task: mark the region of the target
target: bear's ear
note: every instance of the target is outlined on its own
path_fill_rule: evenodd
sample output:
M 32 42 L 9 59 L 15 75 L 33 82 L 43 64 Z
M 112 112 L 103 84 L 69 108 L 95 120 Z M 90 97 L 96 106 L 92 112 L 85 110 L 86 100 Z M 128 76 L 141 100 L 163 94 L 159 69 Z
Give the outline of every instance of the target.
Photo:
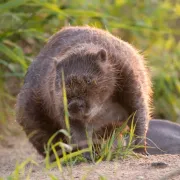
M 107 59 L 107 54 L 105 50 L 104 49 L 100 49 L 97 53 L 97 59 L 101 60 L 101 62 L 105 62 Z

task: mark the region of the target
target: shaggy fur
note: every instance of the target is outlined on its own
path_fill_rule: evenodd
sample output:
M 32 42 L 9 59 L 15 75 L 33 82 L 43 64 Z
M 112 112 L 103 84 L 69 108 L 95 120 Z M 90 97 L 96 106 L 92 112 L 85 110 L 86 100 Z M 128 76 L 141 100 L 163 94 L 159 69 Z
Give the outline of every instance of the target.
M 136 124 L 135 134 L 142 138 L 137 138 L 136 144 L 140 143 L 145 144 L 146 134 L 150 117 L 151 84 L 144 60 L 137 50 L 127 43 L 115 37 L 108 32 L 99 29 L 88 27 L 65 27 L 54 35 L 45 46 L 30 66 L 26 75 L 24 84 L 18 97 L 17 104 L 17 120 L 22 126 L 27 135 L 33 132 L 35 132 L 29 139 L 40 154 L 44 155 L 44 146 L 53 133 L 60 129 L 65 128 L 62 86 L 62 68 L 64 73 L 68 104 L 70 122 L 72 137 L 72 143 L 76 143 L 80 148 L 85 147 L 79 143 L 87 140 L 86 133 L 88 131 L 89 136 L 110 124 L 115 124 L 118 126 L 124 122 L 129 115 L 135 113 L 134 121 Z M 56 142 L 60 139 L 66 142 L 66 138 L 59 134 L 53 142 Z M 138 151 L 146 152 L 145 148 Z

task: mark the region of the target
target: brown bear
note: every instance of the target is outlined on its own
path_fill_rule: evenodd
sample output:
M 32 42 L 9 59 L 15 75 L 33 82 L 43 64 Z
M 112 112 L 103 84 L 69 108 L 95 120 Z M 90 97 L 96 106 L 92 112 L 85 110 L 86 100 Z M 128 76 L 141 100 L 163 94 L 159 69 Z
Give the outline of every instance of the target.
M 64 112 L 62 82 L 62 71 L 64 74 L 64 80 L 67 96 L 68 107 L 70 128 L 72 137 L 72 143 L 77 144 L 80 149 L 87 145 L 87 136 L 92 137 L 93 133 L 98 132 L 100 129 L 112 124 L 119 126 L 131 115 L 134 113 L 135 134 L 137 135 L 136 144 L 145 145 L 146 139 L 146 134 L 150 117 L 150 104 L 152 91 L 150 78 L 142 55 L 128 43 L 115 37 L 106 31 L 86 26 L 82 27 L 65 27 L 54 35 L 31 64 L 25 77 L 24 85 L 19 93 L 17 101 L 17 120 L 22 126 L 27 135 L 33 132 L 35 132 L 29 139 L 40 154 L 44 155 L 44 147 L 49 139 L 56 131 L 67 128 L 65 123 Z M 55 143 L 61 139 L 66 142 L 66 137 L 60 134 L 54 140 Z M 146 147 L 137 149 L 137 151 L 146 154 Z M 128 123 L 131 124 L 133 117 Z

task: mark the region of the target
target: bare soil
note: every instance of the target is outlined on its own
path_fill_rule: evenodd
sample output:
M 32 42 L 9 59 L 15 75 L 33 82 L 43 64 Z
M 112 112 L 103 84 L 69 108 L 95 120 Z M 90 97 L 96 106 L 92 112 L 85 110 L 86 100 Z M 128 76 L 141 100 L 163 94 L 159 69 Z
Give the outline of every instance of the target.
M 15 168 L 17 162 L 20 163 L 30 157 L 37 162 L 40 166 L 33 166 L 33 169 L 30 175 L 30 180 L 42 180 L 51 179 L 49 175 L 53 175 L 59 179 L 65 179 L 69 180 L 72 179 L 79 180 L 77 179 L 96 180 L 106 180 L 104 179 L 113 180 L 125 180 L 123 179 L 132 180 L 158 180 L 162 179 L 175 180 L 180 180 L 180 155 L 161 155 L 136 158 L 134 157 L 128 158 L 124 160 L 119 160 L 108 162 L 102 162 L 98 164 L 88 163 L 82 163 L 73 167 L 71 172 L 66 166 L 61 174 L 57 167 L 48 171 L 45 170 L 44 161 L 37 153 L 36 151 L 28 141 L 24 134 L 19 135 L 6 137 L 5 140 L 0 143 L 0 177 L 7 178 L 12 173 Z M 27 175 L 21 179 L 25 180 Z M 26 172 L 28 171 L 28 167 L 26 167 Z

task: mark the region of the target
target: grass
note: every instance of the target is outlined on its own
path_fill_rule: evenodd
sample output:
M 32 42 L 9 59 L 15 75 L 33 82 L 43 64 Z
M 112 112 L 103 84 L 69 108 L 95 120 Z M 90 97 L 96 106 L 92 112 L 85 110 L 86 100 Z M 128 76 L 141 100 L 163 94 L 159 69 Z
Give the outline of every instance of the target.
M 30 169 L 29 167 L 26 177 L 26 179 L 30 179 L 30 175 L 32 170 L 32 165 L 34 165 L 38 166 L 38 164 L 34 161 L 33 160 L 28 158 L 28 159 L 23 162 L 19 164 L 17 163 L 15 167 L 15 169 L 12 173 L 11 176 L 7 177 L 7 180 L 17 180 L 21 179 L 22 176 L 25 175 L 25 167 L 28 165 L 30 165 Z
M 138 156 L 132 151 L 139 146 L 134 146 L 134 133 L 135 127 L 132 120 L 130 131 L 126 130 L 128 120 L 133 117 L 131 116 L 125 121 L 121 127 L 114 129 L 111 135 L 106 140 L 104 137 L 100 137 L 100 142 L 101 142 L 100 146 L 96 147 L 92 144 L 89 144 L 89 147 L 85 149 L 79 150 L 75 152 L 72 151 L 73 147 L 69 144 L 66 144 L 61 141 L 57 142 L 56 144 L 52 144 L 53 139 L 60 133 L 63 133 L 67 138 L 71 138 L 68 131 L 62 129 L 55 133 L 49 140 L 45 148 L 46 156 L 44 160 L 43 167 L 43 175 L 48 176 L 51 180 L 55 180 L 60 178 L 64 180 L 68 179 L 73 179 L 73 167 L 78 164 L 83 162 L 87 163 L 88 162 L 83 156 L 83 152 L 91 152 L 92 156 L 92 163 L 95 165 L 91 167 L 86 171 L 85 171 L 80 180 L 84 180 L 88 179 L 88 175 L 93 172 L 96 166 L 103 161 L 110 161 L 114 160 L 123 159 L 132 156 Z M 5 179 L 9 180 L 30 179 L 31 179 L 32 170 L 40 165 L 32 159 L 28 157 L 28 159 L 21 163 L 16 165 L 14 170 L 10 176 Z M 60 159 L 56 150 L 57 145 L 61 148 L 62 156 Z M 55 156 L 55 161 L 53 162 L 50 161 L 50 153 L 52 150 Z M 58 177 L 52 174 L 52 169 L 55 169 L 60 172 Z M 128 134 L 129 138 L 128 143 L 124 144 L 124 141 Z M 103 180 L 107 178 L 101 175 L 98 178 Z M 96 154 L 95 154 L 93 150 L 96 150 Z M 0 180 L 4 180 L 2 177 Z M 69 122 L 68 116 L 67 119 Z M 68 113 L 65 114 L 68 115 Z
M 70 151 L 73 149 L 70 145 L 60 142 L 53 144 L 52 143 L 53 138 L 59 133 L 63 133 L 68 135 L 67 130 L 60 130 L 52 136 L 49 140 L 47 144 L 46 151 L 46 156 L 43 165 L 42 170 L 43 174 L 53 180 L 57 179 L 61 179 L 65 180 L 74 179 L 72 174 L 74 166 L 78 164 L 83 162 L 87 163 L 88 161 L 83 157 L 83 153 L 90 151 L 94 148 L 92 144 L 88 148 L 69 153 L 67 154 L 66 150 Z M 133 145 L 133 141 L 130 140 L 127 146 L 124 146 L 123 139 L 128 134 L 130 138 L 134 136 L 133 134 L 134 128 L 129 132 L 125 131 L 124 129 L 126 122 L 125 122 L 122 127 L 115 129 L 110 137 L 106 140 L 102 138 L 101 140 L 101 145 L 97 151 L 99 153 L 93 155 L 92 164 L 93 162 L 94 166 L 90 166 L 88 170 L 84 172 L 84 173 L 80 179 L 84 180 L 88 179 L 88 175 L 95 170 L 96 166 L 103 161 L 109 161 L 121 159 L 137 155 L 133 151 L 134 148 L 137 148 L 137 146 Z M 42 166 L 36 162 L 32 159 L 28 158 L 28 159 L 21 163 L 17 163 L 14 170 L 10 176 L 4 179 L 2 177 L 1 180 L 12 180 L 27 179 L 31 179 L 32 171 L 34 169 L 38 166 Z M 55 162 L 50 163 L 50 158 L 49 153 L 52 149 L 56 158 Z M 55 148 L 56 146 L 60 146 L 62 151 L 63 156 L 59 159 L 58 154 Z M 55 176 L 52 172 L 55 168 L 57 173 L 59 170 L 59 176 Z M 99 179 L 105 179 L 107 178 L 101 175 L 100 174 Z M 124 136 L 119 136 L 121 132 Z
M 156 117 L 167 119 L 178 122 L 180 114 L 180 87 L 180 80 L 179 76 L 180 66 L 179 60 L 180 56 L 179 50 L 180 44 L 178 40 L 180 35 L 178 23 L 180 11 L 179 0 L 169 1 L 170 0 L 156 1 L 151 0 L 147 1 L 121 0 L 112 1 L 108 0 L 102 2 L 95 0 L 90 1 L 86 0 L 66 0 L 62 1 L 52 0 L 2 0 L 0 3 L 0 99 L 6 98 L 5 95 L 6 78 L 17 77 L 22 81 L 27 68 L 49 37 L 64 26 L 71 25 L 89 25 L 108 30 L 124 40 L 129 42 L 139 49 L 143 53 L 151 67 L 150 69 L 153 80 L 154 92 L 154 103 L 155 109 L 154 113 Z M 0 119 L 6 120 L 6 107 L 0 114 Z M 6 106 L 7 102 L 0 102 L 0 106 Z
M 68 179 L 73 179 L 72 170 L 74 165 L 83 162 L 89 162 L 83 157 L 83 153 L 90 152 L 91 156 L 91 161 L 96 165 L 100 163 L 105 160 L 110 161 L 121 158 L 125 158 L 136 154 L 132 151 L 140 146 L 135 146 L 133 141 L 134 139 L 134 133 L 135 129 L 134 120 L 134 114 L 127 119 L 122 125 L 122 126 L 118 128 L 114 128 L 113 132 L 105 138 L 107 132 L 106 129 L 103 137 L 97 135 L 95 133 L 95 139 L 98 143 L 97 145 L 93 143 L 92 144 L 93 140 L 87 137 L 88 141 L 88 148 L 83 149 L 73 152 L 73 146 L 71 143 L 71 136 L 70 123 L 69 121 L 67 99 L 65 83 L 64 75 L 64 71 L 62 69 L 62 86 L 63 94 L 64 114 L 64 118 L 66 126 L 66 129 L 61 129 L 53 134 L 50 139 L 49 139 L 45 148 L 46 158 L 45 156 L 44 163 L 45 167 L 44 170 L 52 180 L 58 179 L 59 178 L 48 172 L 53 168 L 57 168 L 63 179 L 64 180 L 66 179 L 66 175 L 64 173 L 65 168 L 69 173 L 71 177 L 68 177 Z M 28 158 L 28 159 L 21 163 L 16 165 L 15 169 L 9 177 L 6 178 L 9 180 L 18 180 L 22 178 L 22 177 L 26 179 L 30 179 L 32 171 L 33 166 L 39 166 L 39 164 L 32 159 Z M 68 140 L 68 145 L 60 140 L 54 144 L 52 143 L 54 139 L 61 132 Z M 82 180 L 85 180 L 90 172 L 94 170 L 91 167 L 90 170 L 83 175 Z M 130 119 L 132 119 L 131 128 L 130 126 L 130 131 L 126 131 L 127 124 Z M 128 144 L 124 145 L 125 138 L 128 134 L 129 139 Z M 59 158 L 59 150 L 57 151 L 56 147 L 60 147 L 60 152 L 62 156 Z M 100 175 L 99 179 L 107 179 Z M 32 136 L 37 132 L 32 132 L 31 135 Z M 52 156 L 54 156 L 53 162 L 51 162 Z M 26 167 L 29 166 L 29 168 Z
M 44 173 L 47 174 L 53 180 L 59 179 L 59 177 L 54 176 L 51 172 L 52 168 L 57 168 L 63 180 L 65 180 L 67 176 L 67 171 L 69 175 L 67 179 L 73 179 L 73 173 L 72 175 L 73 166 L 79 163 L 84 162 L 89 162 L 83 157 L 83 153 L 87 152 L 91 152 L 91 158 L 92 162 L 96 165 L 100 163 L 105 160 L 110 161 L 121 158 L 126 158 L 130 156 L 135 155 L 135 153 L 133 153 L 133 149 L 139 147 L 134 145 L 133 141 L 135 128 L 133 120 L 132 121 L 131 127 L 129 132 L 126 130 L 127 124 L 130 118 L 134 120 L 134 116 L 130 116 L 119 128 L 115 128 L 112 133 L 109 137 L 105 139 L 106 129 L 103 137 L 99 137 L 96 134 L 96 139 L 100 142 L 98 145 L 94 145 L 90 139 L 88 148 L 83 149 L 73 152 L 73 146 L 71 143 L 71 139 L 70 126 L 68 114 L 67 103 L 67 99 L 65 85 L 64 74 L 62 70 L 62 78 L 63 98 L 65 119 L 66 125 L 66 129 L 62 129 L 53 134 L 54 135 L 50 138 L 45 147 L 46 156 L 43 164 L 45 165 L 44 169 Z M 39 164 L 30 158 L 19 164 L 16 165 L 15 169 L 10 176 L 5 179 L 10 180 L 18 180 L 22 178 L 26 179 L 30 179 L 33 167 L 34 166 L 39 166 Z M 53 139 L 60 133 L 62 133 L 69 139 L 68 144 L 66 144 L 60 140 L 60 141 L 53 144 Z M 81 179 L 86 180 L 89 173 L 93 171 L 94 167 L 89 169 L 89 171 L 85 173 Z M 129 140 L 126 146 L 124 144 L 124 140 L 127 135 L 129 136 Z M 60 147 L 60 151 L 63 157 L 59 157 L 59 151 L 56 150 L 57 147 Z M 54 162 L 50 162 L 53 155 L 54 156 Z M 100 175 L 99 179 L 107 179 Z M 53 154 L 49 154 L 53 151 Z M 29 168 L 26 168 L 28 164 Z
M 101 2 L 96 0 L 89 1 L 85 0 L 68 1 L 46 0 L 3 0 L 0 4 L 0 100 L 0 128 L 4 130 L 4 126 L 2 126 L 5 122 L 9 123 L 8 118 L 11 114 L 13 110 L 12 106 L 15 102 L 15 98 L 9 93 L 7 93 L 6 84 L 6 79 L 14 77 L 22 80 L 29 65 L 34 57 L 39 51 L 44 43 L 46 42 L 47 38 L 62 27 L 68 25 L 82 25 L 86 24 L 106 29 L 114 34 L 131 43 L 137 48 L 142 50 L 144 55 L 146 56 L 151 66 L 151 74 L 153 79 L 154 93 L 155 116 L 157 117 L 169 119 L 176 122 L 180 116 L 180 77 L 179 79 L 180 65 L 179 61 L 180 55 L 179 51 L 180 45 L 178 38 L 179 34 L 178 27 L 176 23 L 179 18 L 180 10 L 178 1 L 172 1 L 167 0 L 161 1 L 139 1 L 129 0 L 105 1 Z M 45 169 L 51 169 L 51 166 L 58 166 L 59 171 L 63 171 L 63 164 L 69 164 L 70 167 L 79 162 L 86 161 L 81 156 L 83 151 L 79 151 L 70 155 L 65 153 L 65 149 L 70 151 L 72 147 L 62 143 L 51 145 L 51 138 L 46 147 Z M 130 129 L 130 141 L 125 149 L 122 145 L 122 141 L 118 142 L 118 148 L 114 149 L 113 143 L 118 134 L 114 131 L 111 137 L 105 141 L 102 136 L 102 143 L 98 150 L 98 155 L 92 154 L 92 158 L 94 162 L 98 163 L 104 160 L 116 159 L 116 157 L 125 157 L 132 155 L 133 145 L 133 128 Z M 26 166 L 27 162 L 17 165 L 13 175 L 16 179 L 19 178 L 18 173 Z M 54 153 L 56 158 L 56 163 L 50 165 L 48 153 L 51 148 Z M 66 118 L 65 120 L 67 129 L 56 133 L 64 133 L 70 139 L 70 127 Z M 63 159 L 58 159 L 55 148 L 57 146 L 61 146 L 63 153 Z M 48 176 L 52 179 L 59 179 L 51 174 Z M 89 148 L 84 151 L 93 151 L 91 144 Z M 29 159 L 27 163 L 34 164 Z M 102 175 L 99 179 L 106 179 Z M 116 130 L 118 133 L 123 129 Z M 66 104 L 66 98 L 63 103 Z M 67 113 L 67 107 L 64 112 Z

